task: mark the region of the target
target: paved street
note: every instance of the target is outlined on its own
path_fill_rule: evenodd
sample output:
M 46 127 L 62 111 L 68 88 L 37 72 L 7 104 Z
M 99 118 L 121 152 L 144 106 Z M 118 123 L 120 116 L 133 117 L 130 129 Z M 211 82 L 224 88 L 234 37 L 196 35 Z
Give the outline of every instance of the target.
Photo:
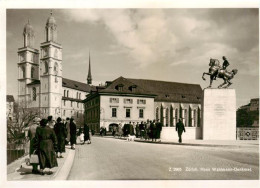
M 124 140 L 110 138 L 92 137 L 92 144 L 88 145 L 77 145 L 75 158 L 68 180 L 151 180 L 180 179 L 222 180 L 259 179 L 259 161 L 258 146 L 252 147 L 230 147 L 223 147 L 186 146 L 162 144 L 155 144 L 135 142 L 128 142 Z M 213 168 L 218 168 L 219 171 L 213 171 Z

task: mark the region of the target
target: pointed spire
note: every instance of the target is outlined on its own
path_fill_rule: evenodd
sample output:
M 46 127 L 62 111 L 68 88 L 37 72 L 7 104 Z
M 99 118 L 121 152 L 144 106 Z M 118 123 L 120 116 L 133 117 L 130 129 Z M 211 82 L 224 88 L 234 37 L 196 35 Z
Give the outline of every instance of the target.
M 87 82 L 88 84 L 92 84 L 92 80 L 91 69 L 91 63 L 90 54 L 90 50 L 89 53 L 89 66 L 88 73 Z

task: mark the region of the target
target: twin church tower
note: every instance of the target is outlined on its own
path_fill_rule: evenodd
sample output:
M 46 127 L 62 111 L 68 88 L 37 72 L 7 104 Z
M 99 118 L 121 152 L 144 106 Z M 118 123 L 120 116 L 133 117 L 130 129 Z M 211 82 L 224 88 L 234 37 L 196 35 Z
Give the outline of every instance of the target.
M 63 78 L 62 73 L 62 46 L 57 41 L 57 23 L 51 12 L 50 16 L 47 20 L 45 28 L 45 41 L 40 44 L 40 51 L 34 47 L 35 34 L 33 28 L 28 21 L 23 30 L 23 47 L 18 49 L 18 55 L 19 59 L 18 66 L 18 99 L 19 105 L 28 108 L 34 108 L 39 111 L 42 117 L 46 117 L 51 115 L 55 118 L 60 117 L 64 118 L 69 117 L 73 117 L 82 121 L 84 110 L 82 100 L 85 99 L 85 95 L 89 93 L 92 87 L 92 80 L 90 60 L 90 53 L 89 56 L 89 67 L 87 80 L 87 84 Z

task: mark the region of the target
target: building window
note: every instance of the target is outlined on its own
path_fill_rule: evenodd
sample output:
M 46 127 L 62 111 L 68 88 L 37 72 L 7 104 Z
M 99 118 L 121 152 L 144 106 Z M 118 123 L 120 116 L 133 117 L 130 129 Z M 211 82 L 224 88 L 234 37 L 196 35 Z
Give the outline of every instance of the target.
M 66 106 L 66 100 L 64 100 L 64 106 Z
M 137 99 L 137 104 L 146 104 L 146 100 L 142 99 Z
M 43 73 L 47 74 L 48 72 L 48 64 L 46 60 L 44 64 L 45 64 L 45 72 Z
M 77 106 L 79 109 L 79 102 L 77 102 Z
M 22 70 L 22 78 L 25 78 L 25 67 L 23 65 Z
M 71 101 L 71 107 L 73 107 L 73 101 Z
M 64 90 L 64 97 L 66 97 L 66 90 Z
M 130 109 L 128 107 L 126 110 L 126 117 L 129 118 L 130 118 L 131 113 L 130 115 Z
M 117 109 L 116 108 L 112 108 L 112 117 L 117 117 Z
M 110 103 L 119 103 L 119 98 L 110 98 Z
M 67 90 L 67 97 L 69 97 L 69 90 Z
M 31 69 L 31 78 L 34 78 L 34 74 L 35 70 L 33 66 Z
M 33 94 L 33 101 L 36 101 L 36 96 L 37 98 L 36 92 L 36 88 L 34 87 L 32 88 Z
M 81 93 L 79 93 L 79 99 L 81 99 Z
M 166 120 L 166 127 L 170 126 L 169 125 L 169 110 L 170 109 L 166 108 L 166 112 L 165 116 Z
M 79 115 L 77 111 L 77 117 L 78 119 L 78 115 Z
M 156 120 L 160 119 L 159 118 L 159 108 L 157 106 L 156 111 Z
M 124 103 L 127 104 L 132 104 L 133 103 L 133 99 L 124 99 Z
M 139 109 L 139 118 L 143 118 L 144 116 L 144 109 Z

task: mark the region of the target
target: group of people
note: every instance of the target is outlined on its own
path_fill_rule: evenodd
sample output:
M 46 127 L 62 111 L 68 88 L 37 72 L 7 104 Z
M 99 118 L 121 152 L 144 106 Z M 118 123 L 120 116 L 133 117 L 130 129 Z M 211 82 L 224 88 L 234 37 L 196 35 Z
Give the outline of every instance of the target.
M 130 122 L 123 125 L 123 127 L 121 123 L 120 122 L 118 126 L 114 125 L 112 129 L 112 134 L 115 138 L 116 134 L 120 139 L 123 135 L 125 137 L 130 135 L 133 136 L 133 135 L 137 138 L 143 139 L 147 140 L 152 139 L 152 141 L 157 141 L 157 139 L 160 139 L 160 136 L 162 128 L 162 123 L 158 120 L 153 120 L 153 121 L 148 119 L 146 122 L 144 122 L 142 121 L 139 125 L 139 122 Z
M 162 124 L 159 120 L 155 121 L 155 120 L 152 121 L 148 119 L 146 122 L 137 123 L 133 122 L 129 122 L 129 124 L 124 124 L 124 127 L 120 122 L 118 126 L 114 125 L 112 129 L 112 134 L 115 138 L 116 134 L 120 139 L 122 136 L 126 137 L 130 135 L 131 136 L 136 136 L 136 138 L 147 140 L 151 139 L 156 142 L 160 137 L 162 129 Z M 178 132 L 179 142 L 180 143 L 182 143 L 182 135 L 186 130 L 181 118 L 180 118 L 177 124 L 176 125 L 176 131 Z M 105 127 L 101 127 L 100 134 L 104 136 L 106 131 Z
M 66 120 L 62 120 L 59 116 L 55 122 L 51 115 L 46 119 L 41 119 L 37 117 L 34 119 L 32 125 L 31 124 L 28 131 L 28 135 L 30 142 L 30 147 L 29 152 L 30 156 L 33 155 L 38 155 L 39 163 L 33 163 L 31 164 L 33 168 L 32 171 L 33 174 L 39 174 L 44 175 L 44 169 L 49 167 L 49 171 L 45 174 L 51 175 L 50 174 L 54 173 L 50 171 L 50 169 L 58 166 L 57 158 L 63 158 L 62 153 L 66 152 L 65 151 L 65 145 L 71 145 L 71 149 L 75 150 L 76 139 L 77 135 L 76 133 L 77 129 L 76 124 L 73 118 L 66 118 Z M 38 165 L 40 165 L 40 171 L 38 171 Z

